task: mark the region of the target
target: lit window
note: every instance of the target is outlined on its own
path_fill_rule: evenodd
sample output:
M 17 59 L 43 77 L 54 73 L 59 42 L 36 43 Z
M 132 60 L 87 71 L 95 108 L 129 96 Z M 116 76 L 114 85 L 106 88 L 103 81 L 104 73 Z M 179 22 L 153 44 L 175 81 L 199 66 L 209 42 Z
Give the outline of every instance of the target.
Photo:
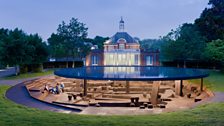
M 153 60 L 152 56 L 146 56 L 146 65 L 153 65 Z
M 95 55 L 94 54 L 91 58 L 92 65 L 98 65 L 98 57 Z

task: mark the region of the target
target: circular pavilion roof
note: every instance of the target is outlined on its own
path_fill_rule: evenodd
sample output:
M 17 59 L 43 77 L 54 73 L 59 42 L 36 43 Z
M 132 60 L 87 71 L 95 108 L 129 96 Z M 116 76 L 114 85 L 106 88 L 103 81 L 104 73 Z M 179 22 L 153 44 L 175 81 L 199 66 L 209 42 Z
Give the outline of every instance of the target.
M 62 77 L 71 78 L 83 79 L 96 80 L 113 80 L 134 81 L 149 81 L 162 80 L 160 81 L 167 80 L 183 80 L 192 79 L 203 78 L 209 76 L 209 74 L 206 70 L 200 69 L 181 68 L 169 67 L 148 66 L 93 66 L 89 67 L 71 68 L 67 68 L 56 70 L 54 74 Z

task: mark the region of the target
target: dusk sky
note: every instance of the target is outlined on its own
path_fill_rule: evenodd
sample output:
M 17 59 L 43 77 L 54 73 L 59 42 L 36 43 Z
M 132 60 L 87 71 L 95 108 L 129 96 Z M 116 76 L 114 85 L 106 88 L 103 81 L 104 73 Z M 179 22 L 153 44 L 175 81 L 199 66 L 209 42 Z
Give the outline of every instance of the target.
M 68 22 L 72 17 L 80 19 L 78 21 L 85 23 L 88 28 L 88 37 L 94 37 L 97 35 L 110 37 L 118 31 L 118 23 L 122 15 L 125 22 L 125 30 L 131 35 L 135 37 L 139 37 L 140 39 L 151 38 L 157 38 L 160 36 L 166 35 L 171 29 L 175 29 L 180 25 L 184 23 L 192 23 L 195 19 L 199 17 L 204 8 L 207 7 L 208 0 L 0 0 L 0 28 L 6 28 L 13 29 L 17 27 L 24 30 L 27 33 L 38 33 L 45 41 L 54 31 L 55 33 L 59 24 L 63 21 Z

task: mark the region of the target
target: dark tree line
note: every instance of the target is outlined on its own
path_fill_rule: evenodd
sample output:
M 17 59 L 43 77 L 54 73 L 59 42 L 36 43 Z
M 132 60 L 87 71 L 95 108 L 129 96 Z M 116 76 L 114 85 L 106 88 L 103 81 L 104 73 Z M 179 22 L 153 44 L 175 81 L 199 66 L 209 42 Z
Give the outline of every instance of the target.
M 35 68 L 40 68 L 42 63 L 42 62 L 46 61 L 47 58 L 49 53 L 47 47 L 46 43 L 37 35 L 39 34 L 29 34 L 29 35 L 22 31 L 17 28 L 13 30 L 3 29 L 4 28 L 0 29 L 0 60 L 1 64 L 5 66 L 7 65 L 11 66 L 15 66 L 16 70 L 16 74 L 18 74 L 19 70 L 18 68 L 25 68 L 25 73 L 27 70 L 27 65 L 31 65 L 33 67 L 32 71 L 37 71 L 39 70 Z
M 224 1 L 222 0 L 209 0 L 209 2 L 208 4 L 210 7 L 204 9 L 204 10 L 199 18 L 195 20 L 195 24 L 198 28 L 202 35 L 205 36 L 207 42 L 212 42 L 210 41 L 219 39 L 223 40 L 224 38 Z

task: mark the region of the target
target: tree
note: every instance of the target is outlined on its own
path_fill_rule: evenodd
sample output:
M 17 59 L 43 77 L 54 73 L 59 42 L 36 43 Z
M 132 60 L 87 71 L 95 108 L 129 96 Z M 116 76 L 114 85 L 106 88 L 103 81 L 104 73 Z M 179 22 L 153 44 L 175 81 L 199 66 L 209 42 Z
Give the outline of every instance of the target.
M 64 43 L 62 43 L 63 41 L 62 37 L 61 37 L 58 35 L 53 33 L 49 39 L 48 40 L 49 47 L 50 51 L 50 56 L 56 58 L 60 58 L 65 57 L 67 56 Z
M 104 42 L 110 38 L 108 37 L 97 36 L 93 39 L 92 43 L 93 45 L 97 45 L 99 49 L 103 49 Z
M 84 42 L 87 36 L 87 32 L 88 28 L 82 23 L 77 20 L 79 19 L 74 18 L 73 17 L 67 25 L 63 20 L 62 24 L 59 24 L 56 34 L 52 34 L 51 38 L 47 39 L 49 40 L 48 42 L 50 45 L 52 51 L 56 51 L 52 53 L 56 55 L 54 56 L 60 56 L 55 54 L 63 50 L 65 50 L 66 51 L 64 57 L 71 57 L 75 58 L 75 57 L 84 56 L 80 53 L 87 52 L 90 50 L 90 47 L 86 46 Z M 57 47 L 55 43 L 59 44 Z M 73 68 L 74 66 L 74 61 L 73 63 Z M 67 66 L 68 68 L 68 64 L 67 62 Z M 81 58 L 83 57 L 79 57 Z M 55 38 L 52 38 L 53 37 Z
M 23 31 L 16 28 L 14 31 L 9 31 L 7 36 L 2 42 L 1 40 L 0 51 L 0 56 L 1 62 L 5 63 L 3 64 L 14 66 L 15 64 L 16 76 L 19 72 L 18 67 L 20 65 L 27 64 L 30 62 L 31 58 L 31 56 L 27 54 L 31 53 L 29 52 L 29 48 L 28 44 L 25 40 L 26 35 Z
M 211 7 L 204 10 L 199 18 L 195 20 L 195 24 L 199 29 L 203 36 L 205 36 L 207 40 L 207 42 L 211 42 L 213 40 L 222 39 L 223 41 L 224 37 L 224 1 L 222 0 L 209 0 L 209 4 Z
M 148 49 L 153 50 L 160 50 L 162 45 L 163 45 L 163 42 L 165 42 L 161 39 L 145 39 L 141 41 L 140 42 L 141 48 L 145 50 L 150 50 Z
M 33 34 L 35 35 L 30 35 L 26 37 L 27 43 L 28 41 L 30 55 L 32 59 L 30 59 L 32 60 L 28 63 L 32 65 L 32 67 L 33 71 L 38 72 L 42 70 L 42 63 L 47 60 L 49 53 L 46 43 L 44 42 L 43 41 L 38 35 L 39 34 Z
M 1 28 L 0 31 L 0 44 L 7 40 L 9 31 L 10 30 L 6 29 Z M 0 68 L 4 68 L 5 66 L 5 65 L 0 59 Z M 0 48 L 1 48 L 1 47 L 0 46 Z
M 16 75 L 21 71 L 17 68 L 21 68 L 19 67 L 22 66 L 30 64 L 40 64 L 44 61 L 45 61 L 48 56 L 46 45 L 46 44 L 42 42 L 42 40 L 37 34 L 35 35 L 28 35 L 21 30 L 20 30 L 17 28 L 13 30 L 0 30 L 0 59 L 1 62 L 6 65 L 15 66 L 16 74 Z M 4 38 L 3 35 L 1 32 L 4 33 Z
M 213 41 L 208 43 L 205 50 L 205 54 L 210 61 L 211 62 L 215 64 L 221 64 L 224 70 L 224 40 L 217 39 L 219 40 L 213 40 Z
M 184 62 L 184 67 L 186 67 L 186 60 L 198 60 L 203 59 L 202 51 L 203 53 L 206 46 L 206 45 L 204 37 L 201 36 L 199 31 L 198 31 L 196 26 L 192 24 L 184 24 L 176 30 L 171 32 L 165 37 L 163 39 L 165 42 L 164 46 L 162 48 L 162 54 L 166 59 L 167 60 L 173 61 L 175 60 Z

